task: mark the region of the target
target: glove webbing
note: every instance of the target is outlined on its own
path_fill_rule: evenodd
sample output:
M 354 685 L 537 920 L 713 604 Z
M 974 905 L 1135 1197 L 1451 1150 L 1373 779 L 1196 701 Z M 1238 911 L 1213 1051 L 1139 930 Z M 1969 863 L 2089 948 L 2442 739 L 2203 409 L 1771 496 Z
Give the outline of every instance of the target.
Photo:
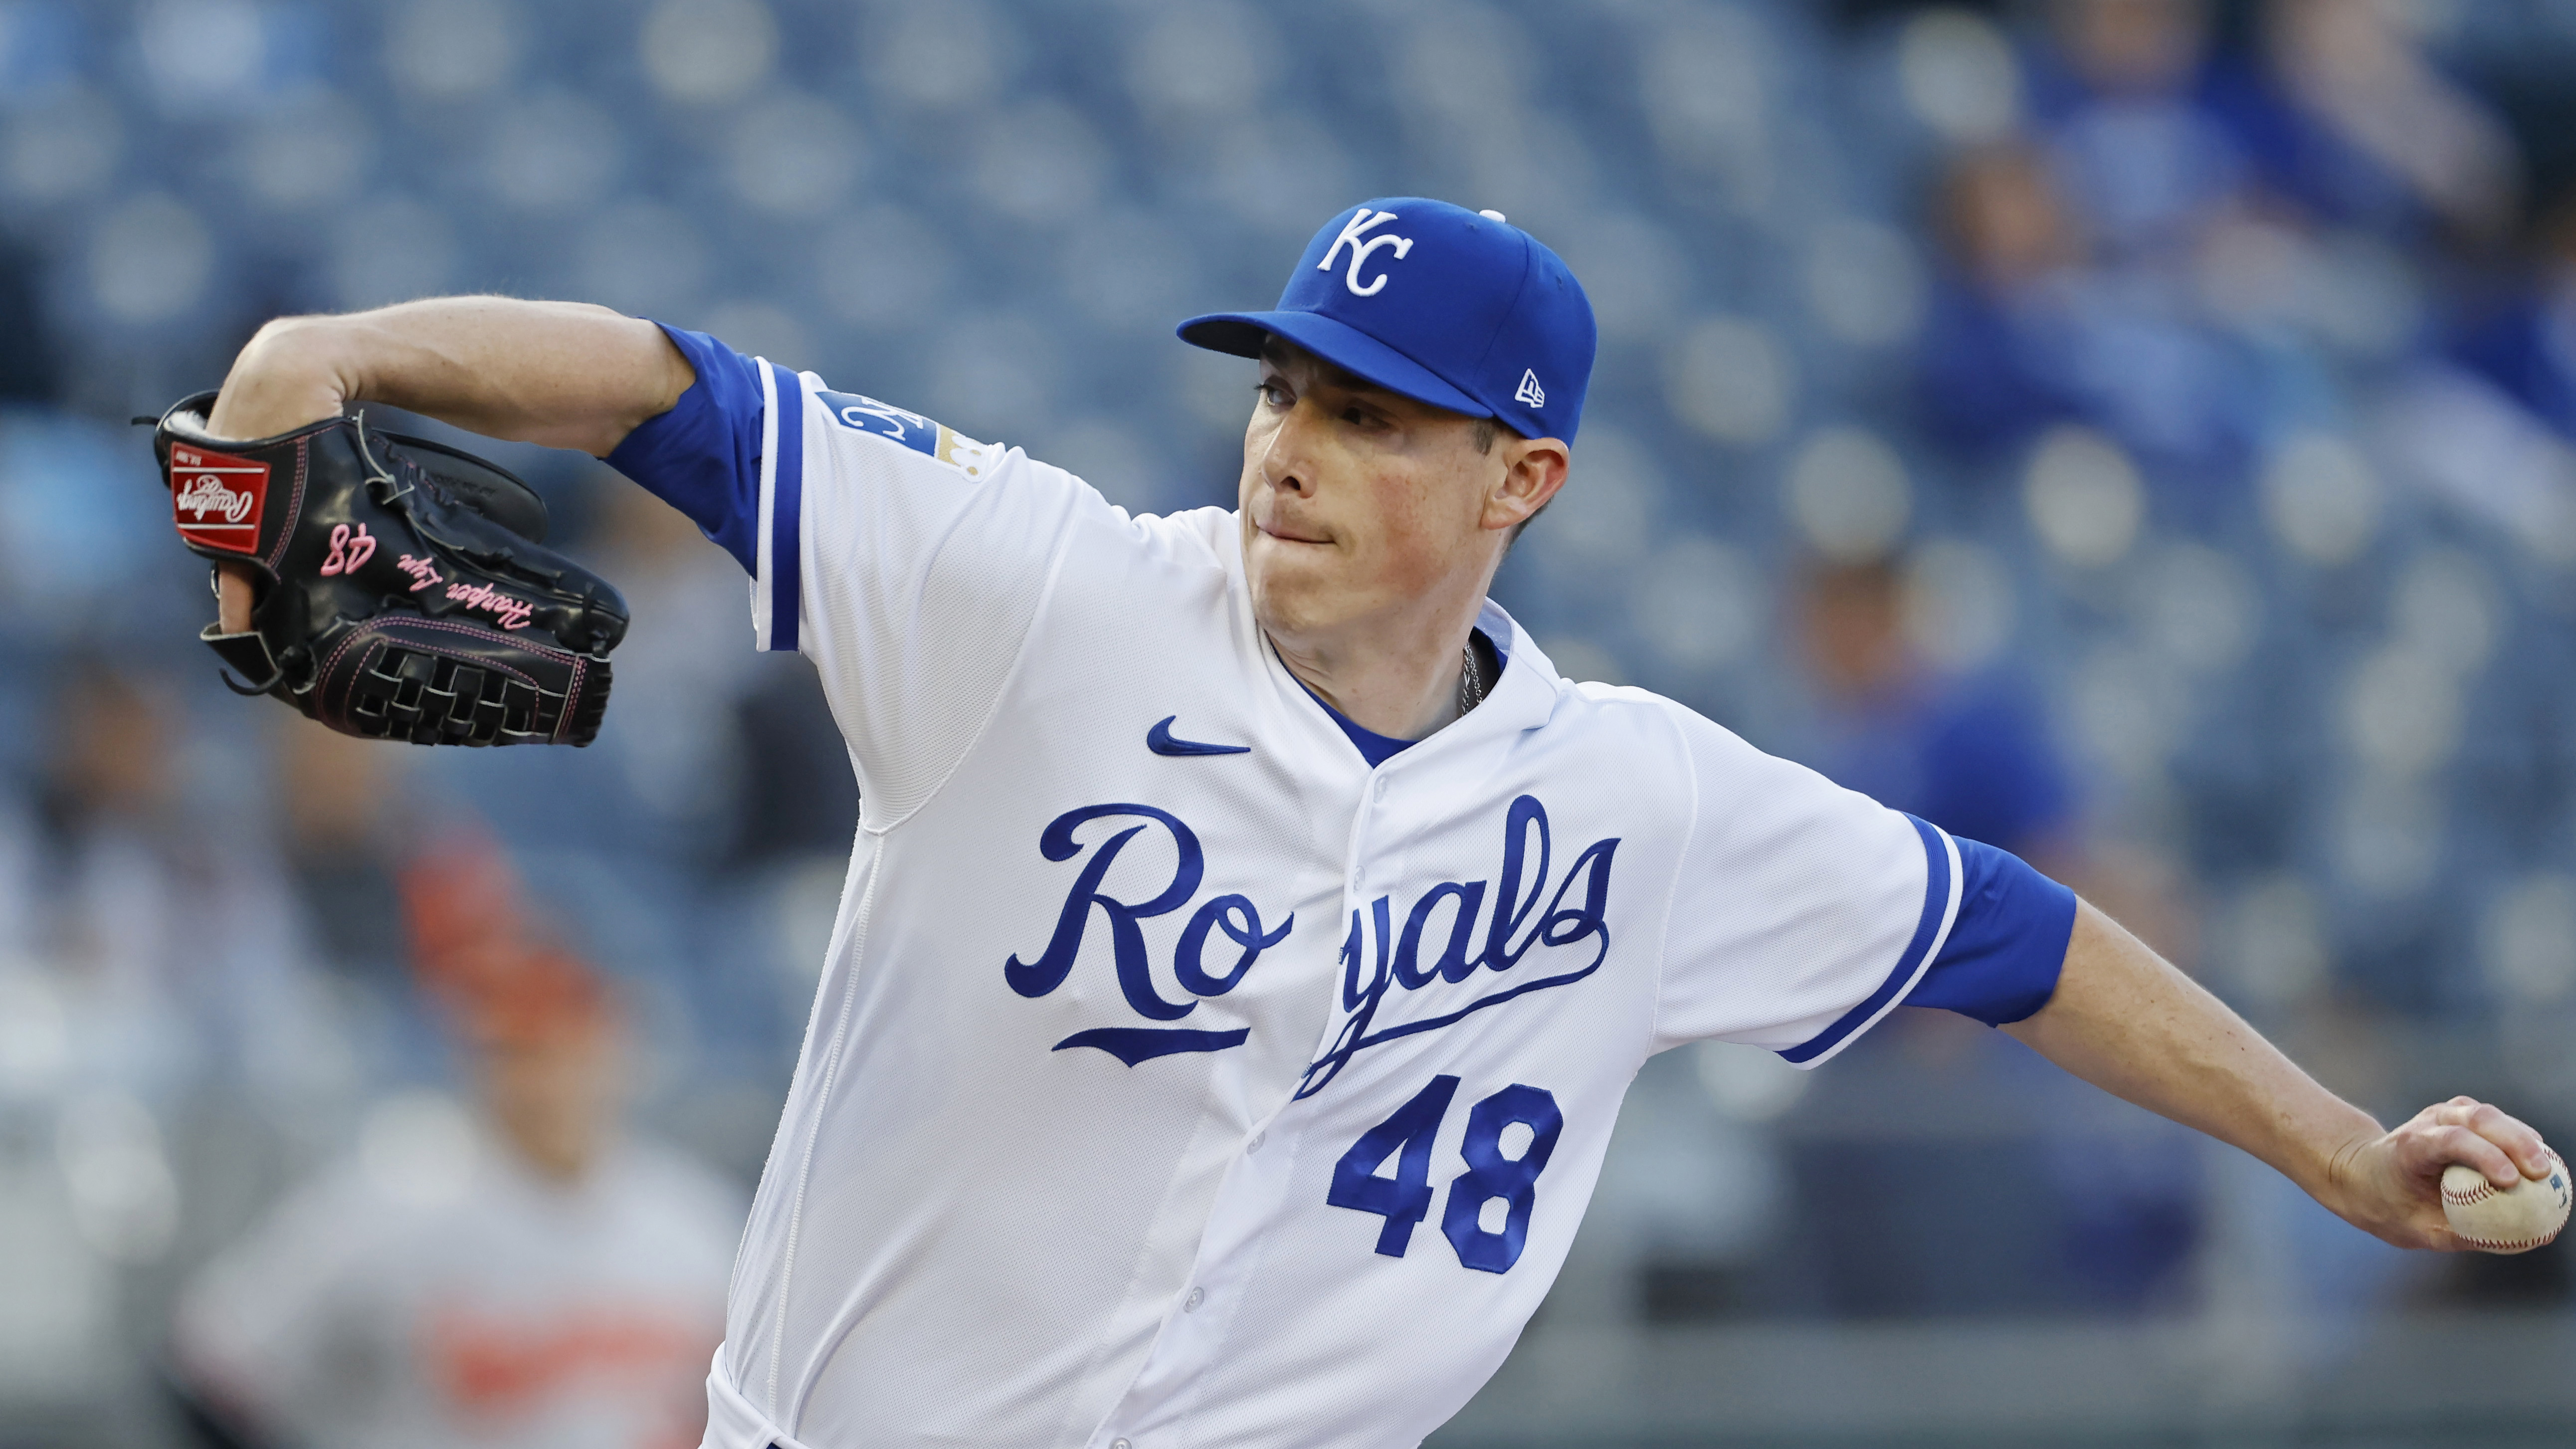
M 425 652 L 389 645 L 376 652 L 348 689 L 350 721 L 354 732 L 371 737 L 404 739 L 416 744 L 459 744 L 481 746 L 509 743 L 548 743 L 558 736 L 568 697 L 496 671 Z

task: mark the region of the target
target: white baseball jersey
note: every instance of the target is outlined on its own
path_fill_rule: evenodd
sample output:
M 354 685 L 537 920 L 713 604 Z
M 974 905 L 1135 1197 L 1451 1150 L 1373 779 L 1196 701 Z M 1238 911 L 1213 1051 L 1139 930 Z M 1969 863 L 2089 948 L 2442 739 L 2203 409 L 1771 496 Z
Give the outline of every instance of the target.
M 698 1370 L 718 1333 L 724 1284 L 742 1217 L 737 1192 L 703 1166 L 640 1144 L 617 1147 L 575 1188 L 538 1181 L 498 1144 L 482 1143 L 459 1160 L 344 1163 L 290 1194 L 254 1231 L 211 1264 L 180 1300 L 175 1345 L 191 1376 L 221 1403 L 296 1441 L 361 1449 L 674 1449 L 699 1442 Z
M 852 863 L 798 1070 L 750 1222 L 711 1379 L 709 1443 L 721 1449 L 969 1444 L 1129 1449 L 1412 1444 L 1454 1413 L 1501 1362 L 1566 1256 L 1631 1077 L 1658 1050 L 1713 1037 L 1821 1061 L 1900 1002 L 1941 955 L 1979 881 L 1944 834 L 1756 750 L 1689 710 L 1642 690 L 1568 683 L 1499 607 L 1478 622 L 1508 660 L 1489 696 L 1463 719 L 1377 765 L 1282 665 L 1253 618 L 1234 513 L 1133 517 L 1060 468 L 676 331 L 701 384 L 612 455 L 750 563 L 759 642 L 811 657 L 850 748 L 864 803 Z

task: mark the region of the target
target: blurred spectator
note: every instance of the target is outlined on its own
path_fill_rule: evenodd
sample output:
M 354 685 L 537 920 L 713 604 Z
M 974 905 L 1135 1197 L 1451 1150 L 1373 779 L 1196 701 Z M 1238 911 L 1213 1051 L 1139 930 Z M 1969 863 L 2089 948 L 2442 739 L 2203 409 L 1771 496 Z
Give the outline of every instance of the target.
M 2460 239 L 2483 243 L 2501 240 L 2518 210 L 2521 168 L 2509 134 L 2491 107 L 2445 78 L 2417 49 L 2402 6 L 2381 0 L 2271 0 L 2264 13 L 2266 50 L 2281 91 L 2298 113 L 2298 122 L 2278 126 L 2271 166 L 2275 183 L 2333 219 L 2366 222 L 2403 233 L 2422 215 Z
M 261 832 L 238 821 L 222 822 L 180 788 L 189 754 L 170 724 L 172 701 L 168 683 L 92 666 L 74 671 L 53 698 L 51 753 L 41 796 L 32 935 L 36 948 L 62 972 L 101 1034 L 84 1067 L 146 1098 L 168 1098 L 204 1080 L 239 1081 L 275 1103 L 306 1100 L 335 1087 L 334 1025 L 298 950 L 282 876 Z
M 48 318 L 44 312 L 37 278 L 39 262 L 19 246 L 0 239 L 0 335 L 11 339 L 9 348 L 0 351 L 0 403 L 42 403 L 60 396 L 62 363 Z
M 2514 300 L 2467 334 L 2453 350 L 2458 363 L 2496 385 L 2534 417 L 2571 439 L 2576 439 L 2576 187 L 2557 196 L 2534 227 L 2534 254 L 2529 282 Z
M 1873 1090 L 1918 1098 L 1989 1092 L 2029 1117 L 2037 1151 L 1959 1152 L 1954 1144 L 1894 1143 L 1907 1186 L 1887 1208 L 1894 1217 L 1943 1224 L 1939 1268 L 1916 1248 L 1889 1246 L 1887 1215 L 1842 1213 L 1821 1231 L 1856 1235 L 1824 1246 L 1838 1298 L 1860 1312 L 1908 1312 L 2170 1305 L 2200 1232 L 2195 1146 L 2180 1128 L 2140 1116 L 2104 1119 L 2087 1090 L 2045 1067 L 2011 1041 L 1942 1011 L 1905 1010 L 1862 1060 Z M 2026 679 L 2000 668 L 1961 678 L 1929 667 L 1909 644 L 1906 576 L 1900 559 L 1812 564 L 1802 579 L 1794 613 L 1802 659 L 1823 705 L 1807 759 L 1830 778 L 1965 837 L 2010 850 L 2127 920 L 2150 940 L 2175 935 L 2159 883 L 2113 868 L 2087 848 L 2078 795 L 2039 698 Z M 1982 1209 L 2005 1181 L 2020 1181 L 2024 1199 L 2010 1218 Z
M 2424 357 L 2389 379 L 2370 402 L 2379 454 L 2398 476 L 2416 482 L 2461 514 L 2496 528 L 2552 569 L 2576 562 L 2576 188 L 2569 188 L 2533 224 L 2529 269 L 2505 292 L 2503 301 L 2460 331 L 2442 355 Z
M 2038 151 L 2026 145 L 1972 151 L 1958 160 L 1944 178 L 1937 206 L 1936 226 L 1953 262 L 1922 338 L 1921 361 L 1926 417 L 1954 441 L 1969 446 L 2004 447 L 2081 408 L 2061 355 L 2065 349 L 2047 291 L 2084 257 L 2076 219 L 2070 215 Z
M 1930 821 L 1950 832 L 2013 852 L 2061 879 L 2080 851 L 2077 800 L 2037 698 L 2025 681 L 1999 671 L 1968 679 L 1948 678 L 1921 663 L 1906 639 L 1904 575 L 1896 561 L 1881 559 L 1861 563 L 1816 565 L 1802 579 L 1795 615 L 1803 660 L 1825 706 L 1806 759 L 1837 782 Z
M 174 1355 L 198 1420 L 239 1441 L 373 1446 L 689 1446 L 703 1429 L 702 1374 L 722 1331 L 725 1285 L 744 1207 L 730 1186 L 690 1160 L 619 1133 L 625 1030 L 612 991 L 592 967 L 547 941 L 526 917 L 507 864 L 490 841 L 453 842 L 411 867 L 402 885 L 415 969 L 455 1035 L 473 1084 L 472 1123 L 434 1097 L 401 1098 L 377 1108 L 357 1152 L 291 1194 L 247 1237 L 217 1258 L 188 1290 L 175 1314 Z
M 2062 176 L 2108 254 L 2117 259 L 2186 256 L 2207 226 L 2232 211 L 2295 208 L 2309 222 L 2356 222 L 2406 232 L 2428 216 L 2461 236 L 2493 238 L 2512 216 L 2518 171 L 2508 136 L 2490 109 L 2445 79 L 2417 50 L 2400 5 L 2374 0 L 2267 0 L 2252 51 L 2218 44 L 2217 7 L 2205 0 L 2054 0 L 2045 44 L 2034 55 L 2036 118 Z
M 2015 450 L 2056 422 L 2084 421 L 2117 438 L 2163 479 L 2206 483 L 2234 476 L 2259 426 L 2260 392 L 2249 386 L 2240 350 L 2204 322 L 2186 276 L 2144 265 L 2112 270 L 2094 264 L 2095 220 L 2076 211 L 2044 152 L 2023 142 L 1965 152 L 1951 167 L 1938 194 L 1939 225 L 1952 262 L 1938 289 L 1918 353 L 1926 422 L 1955 444 L 1986 454 Z
M 2204 225 L 2224 208 L 2243 202 L 2263 180 L 2261 156 L 2287 124 L 2282 109 L 2245 58 L 2213 46 L 2213 6 L 2206 0 L 2056 0 L 2049 8 L 2048 42 L 2032 54 L 2035 117 L 2062 185 L 2071 192 L 2104 256 L 2116 263 L 2169 261 L 2187 255 Z
M 1955 673 L 1927 663 L 1917 650 L 1916 595 L 1903 556 L 1844 563 L 1811 563 L 1801 577 L 1791 616 L 1799 658 L 1820 706 L 1807 740 L 1794 752 L 1830 778 L 1959 835 L 2010 851 L 2094 902 L 2179 964 L 2192 965 L 2196 935 L 2171 866 L 2150 851 L 2092 837 L 2083 817 L 2084 798 L 2034 680 L 2008 665 Z
M 2059 0 L 2032 56 L 2032 136 L 1956 157 L 1940 190 L 1938 225 L 1954 259 L 1922 343 L 1922 385 L 1931 423 L 1955 442 L 1983 451 L 2015 449 L 2052 422 L 2083 421 L 2117 439 L 2166 493 L 2195 488 L 2182 514 L 2206 522 L 2220 512 L 2207 494 L 2231 487 L 2289 410 L 2316 407 L 2318 358 L 2279 347 L 2286 329 L 2321 341 L 2324 352 L 2389 357 L 2417 331 L 2415 281 L 2403 262 L 2350 227 L 2403 236 L 2434 226 L 2456 238 L 2493 239 L 2514 207 L 2517 162 L 2491 110 L 2441 78 L 2382 5 L 2362 0 L 2281 0 L 2266 10 L 2261 56 L 2219 47 L 2205 0 Z
M 380 985 L 401 981 L 403 949 L 396 879 L 408 841 L 422 830 L 418 803 L 406 798 L 407 749 L 341 734 L 301 717 L 280 712 L 272 721 L 287 867 L 326 963 L 346 976 Z

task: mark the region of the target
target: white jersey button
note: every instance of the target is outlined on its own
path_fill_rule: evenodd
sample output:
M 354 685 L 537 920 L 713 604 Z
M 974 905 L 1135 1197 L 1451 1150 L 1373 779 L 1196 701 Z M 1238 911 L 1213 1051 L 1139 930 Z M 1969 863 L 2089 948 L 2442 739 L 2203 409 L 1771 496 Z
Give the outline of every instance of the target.
M 1266 1141 L 1266 1132 L 1257 1132 L 1250 1140 L 1247 1145 L 1247 1153 L 1257 1153 L 1264 1145 Z
M 1110 1449 L 1134 1449 L 1131 1441 L 1125 1438 L 1119 1438 L 1111 1442 Z
M 1206 1295 L 1203 1288 L 1194 1287 L 1186 1296 L 1183 1303 L 1184 1312 L 1193 1312 L 1204 1303 Z

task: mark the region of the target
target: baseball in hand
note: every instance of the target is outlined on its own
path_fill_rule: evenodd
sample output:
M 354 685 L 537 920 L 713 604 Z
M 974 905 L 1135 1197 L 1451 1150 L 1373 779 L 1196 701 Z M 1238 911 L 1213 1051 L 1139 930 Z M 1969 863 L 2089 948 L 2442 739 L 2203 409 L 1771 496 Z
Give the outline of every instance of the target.
M 2444 1211 L 2449 1227 L 2471 1246 L 2494 1253 L 2518 1253 L 2550 1243 L 2567 1222 L 2570 1210 L 2570 1180 L 2564 1161 L 2552 1152 L 2548 1174 L 2540 1179 L 2523 1178 L 2508 1189 L 2497 1190 L 2479 1170 L 2458 1163 L 2445 1168 L 2441 1183 Z

